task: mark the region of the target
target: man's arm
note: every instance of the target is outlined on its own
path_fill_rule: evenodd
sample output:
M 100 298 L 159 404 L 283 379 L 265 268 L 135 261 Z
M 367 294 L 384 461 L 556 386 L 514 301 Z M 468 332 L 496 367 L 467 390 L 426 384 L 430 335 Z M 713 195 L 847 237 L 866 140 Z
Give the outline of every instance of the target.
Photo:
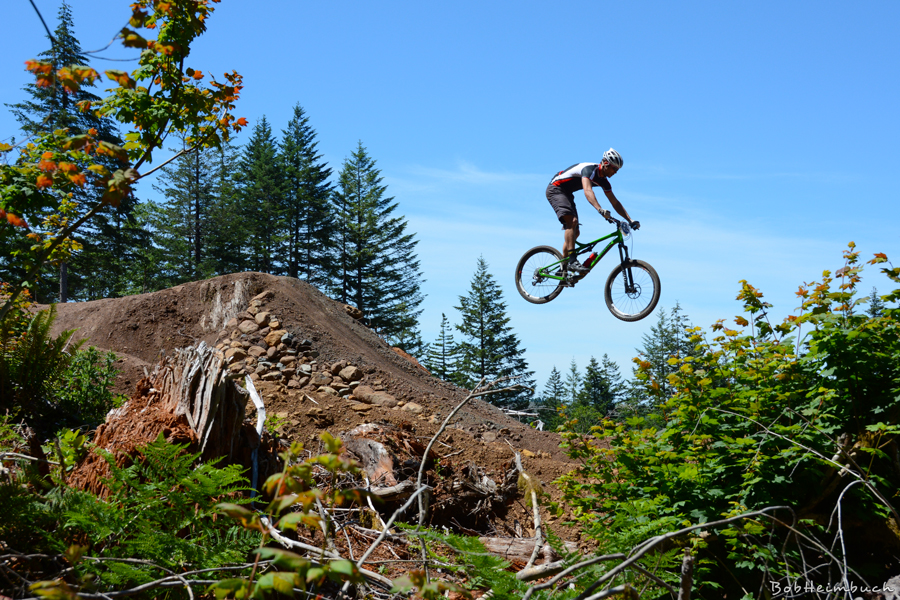
M 604 211 L 597 200 L 593 191 L 592 181 L 587 177 L 582 177 L 582 182 L 585 196 L 589 203 L 599 212 L 603 213 Z M 612 192 L 607 192 L 608 194 Z
M 630 223 L 633 221 L 622 204 L 618 200 L 612 191 L 609 191 L 605 191 L 606 196 L 617 213 L 626 219 Z

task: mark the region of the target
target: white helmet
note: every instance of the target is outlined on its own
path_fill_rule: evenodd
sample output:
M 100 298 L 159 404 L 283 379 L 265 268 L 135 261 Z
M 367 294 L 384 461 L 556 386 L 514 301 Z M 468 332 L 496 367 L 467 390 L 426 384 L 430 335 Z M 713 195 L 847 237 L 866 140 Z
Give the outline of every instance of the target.
M 623 160 L 620 154 L 612 148 L 604 152 L 602 159 L 615 167 L 620 168 L 623 166 Z

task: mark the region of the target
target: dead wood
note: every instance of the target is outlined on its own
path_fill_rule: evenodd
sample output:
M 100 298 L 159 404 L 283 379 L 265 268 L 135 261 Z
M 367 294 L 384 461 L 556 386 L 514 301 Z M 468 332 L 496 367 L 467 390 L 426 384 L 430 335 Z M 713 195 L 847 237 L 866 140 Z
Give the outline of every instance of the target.
M 487 551 L 511 562 L 524 563 L 529 560 L 535 547 L 535 538 L 478 537 L 479 541 L 484 545 Z M 538 550 L 553 559 L 560 558 L 547 542 Z M 574 542 L 563 542 L 566 552 L 573 553 L 578 551 L 578 545 Z
M 250 470 L 253 450 L 258 449 L 259 472 L 263 479 L 281 469 L 276 442 L 265 434 L 262 441 L 251 423 L 244 423 L 245 392 L 225 376 L 225 363 L 221 353 L 202 343 L 195 347 L 177 350 L 174 356 L 162 359 L 150 375 L 139 382 L 134 396 L 126 404 L 107 415 L 106 422 L 98 428 L 94 440 L 96 446 L 112 454 L 117 465 L 124 466 L 138 455 L 136 448 L 150 443 L 161 434 L 168 442 L 188 444 L 188 451 L 200 453 L 203 461 L 218 461 L 218 467 L 236 463 Z M 69 479 L 70 485 L 104 496 L 108 493 L 102 480 L 112 475 L 105 459 L 95 452 L 91 452 L 76 468 Z

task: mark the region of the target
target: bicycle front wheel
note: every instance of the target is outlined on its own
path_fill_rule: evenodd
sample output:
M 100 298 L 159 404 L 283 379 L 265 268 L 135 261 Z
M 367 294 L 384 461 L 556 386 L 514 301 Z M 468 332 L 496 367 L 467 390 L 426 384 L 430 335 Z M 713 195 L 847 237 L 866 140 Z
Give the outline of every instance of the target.
M 632 322 L 642 319 L 650 314 L 657 305 L 660 295 L 660 280 L 654 268 L 645 261 L 631 259 L 622 264 L 617 265 L 610 274 L 607 280 L 605 288 L 605 302 L 614 316 L 624 321 Z
M 525 253 L 520 260 L 516 268 L 515 279 L 517 289 L 524 299 L 531 303 L 542 304 L 550 301 L 559 295 L 563 288 L 562 280 L 548 277 L 547 267 L 562 260 L 562 254 L 556 249 L 550 246 L 538 246 Z M 563 265 L 552 267 L 554 276 Z

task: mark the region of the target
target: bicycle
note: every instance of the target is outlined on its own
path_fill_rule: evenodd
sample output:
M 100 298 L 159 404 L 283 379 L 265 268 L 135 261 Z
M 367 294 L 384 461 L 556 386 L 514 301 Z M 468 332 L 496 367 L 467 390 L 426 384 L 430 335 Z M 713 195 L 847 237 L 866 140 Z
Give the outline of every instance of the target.
M 618 243 L 620 262 L 611 272 L 606 282 L 604 295 L 606 304 L 612 314 L 623 321 L 637 321 L 649 315 L 657 305 L 660 295 L 660 280 L 654 268 L 644 261 L 628 257 L 628 248 L 624 242 L 631 229 L 628 223 L 609 217 L 608 222 L 617 224 L 615 232 L 584 244 L 576 242 L 576 255 L 592 252 L 582 263 L 589 271 L 579 276 L 568 278 L 564 266 L 565 261 L 560 251 L 550 246 L 538 246 L 526 252 L 519 261 L 515 273 L 516 287 L 524 299 L 535 304 L 547 303 L 557 297 L 565 287 L 571 287 L 586 276 L 595 265 Z M 611 240 L 599 254 L 593 252 L 595 245 L 606 240 Z

